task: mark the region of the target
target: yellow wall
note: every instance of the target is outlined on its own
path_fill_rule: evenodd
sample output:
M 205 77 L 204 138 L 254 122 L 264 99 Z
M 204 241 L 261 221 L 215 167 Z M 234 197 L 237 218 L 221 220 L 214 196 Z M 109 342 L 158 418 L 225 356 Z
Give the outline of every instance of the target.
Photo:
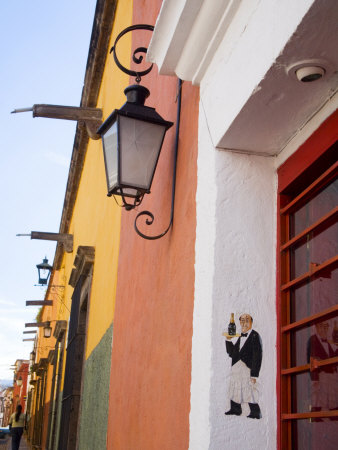
M 65 253 L 62 264 L 66 282 L 65 297 L 69 310 L 71 303 L 72 288 L 67 284 L 69 279 L 78 246 L 95 246 L 95 260 L 89 308 L 89 318 L 86 353 L 87 359 L 113 321 L 114 315 L 120 230 L 121 211 L 112 197 L 107 197 L 107 189 L 101 140 L 94 141 L 90 139 L 88 146 L 78 192 L 69 231 L 74 237 L 74 250 L 73 254 Z M 103 109 L 104 121 L 114 109 L 118 108 L 125 102 L 124 89 L 129 83 L 129 77 L 118 69 L 113 59 L 113 55 L 109 54 L 107 58 L 97 106 Z M 131 24 L 132 16 L 132 0 L 118 1 L 110 47 L 112 46 L 118 33 Z M 129 32 L 118 42 L 118 51 L 121 56 L 128 55 L 127 65 L 128 64 L 131 51 L 131 37 Z

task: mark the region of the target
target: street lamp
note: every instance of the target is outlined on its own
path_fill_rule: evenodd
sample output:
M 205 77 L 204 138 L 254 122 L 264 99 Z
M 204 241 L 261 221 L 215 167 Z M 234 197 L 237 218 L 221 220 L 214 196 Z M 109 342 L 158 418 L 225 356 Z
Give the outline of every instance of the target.
M 46 256 L 43 260 L 43 262 L 35 266 L 38 268 L 39 285 L 47 285 L 50 275 L 50 274 L 52 270 L 52 266 L 49 265 L 47 257 Z
M 16 381 L 17 386 L 21 387 L 20 386 L 22 385 L 23 381 L 21 375 Z
M 46 325 L 45 325 L 43 330 L 44 332 L 44 338 L 50 338 L 52 333 L 52 327 L 50 325 L 50 321 L 47 321 Z
M 149 194 L 166 132 L 174 123 L 166 121 L 157 113 L 155 109 L 144 105 L 146 99 L 150 93 L 148 89 L 139 85 L 142 76 L 147 75 L 152 69 L 153 65 L 142 71 L 136 71 L 128 69 L 121 64 L 116 53 L 116 45 L 120 38 L 129 32 L 137 30 L 153 31 L 154 27 L 151 25 L 141 24 L 128 27 L 118 35 L 110 52 L 113 52 L 114 60 L 119 69 L 131 76 L 135 76 L 136 84 L 127 87 L 124 92 L 127 98 L 126 102 L 119 110 L 115 109 L 102 125 L 98 129 L 97 133 L 102 139 L 106 176 L 108 191 L 108 196 L 121 197 L 123 207 L 127 210 L 131 210 L 140 205 L 145 194 Z M 142 233 L 138 227 L 138 219 L 146 216 L 145 225 L 152 225 L 154 221 L 154 215 L 149 211 L 143 211 L 137 214 L 134 224 L 134 228 L 138 235 L 145 239 L 154 240 L 163 237 L 169 230 L 173 224 L 178 144 L 181 103 L 181 91 L 182 83 L 179 79 L 178 86 L 176 133 L 175 140 L 170 223 L 164 232 L 152 236 Z M 141 64 L 143 57 L 140 53 L 147 54 L 147 48 L 139 47 L 134 52 L 132 57 L 135 64 Z
M 115 109 L 98 130 L 102 138 L 108 191 L 108 196 L 115 195 L 121 196 L 125 210 L 131 210 L 141 203 L 144 194 L 149 193 L 166 132 L 174 123 L 165 120 L 152 108 L 144 105 L 146 99 L 150 93 L 148 89 L 139 85 L 133 85 L 126 88 L 124 92 L 128 100 L 119 110 Z

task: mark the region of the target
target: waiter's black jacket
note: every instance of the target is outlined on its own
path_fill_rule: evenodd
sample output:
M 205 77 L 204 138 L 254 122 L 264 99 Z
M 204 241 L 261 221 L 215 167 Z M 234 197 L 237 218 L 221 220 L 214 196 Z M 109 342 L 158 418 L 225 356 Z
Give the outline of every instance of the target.
M 231 341 L 226 340 L 226 350 L 229 355 L 232 359 L 232 365 L 236 364 L 239 360 L 243 361 L 250 370 L 250 376 L 257 378 L 261 367 L 262 357 L 262 344 L 260 336 L 255 330 L 252 330 L 241 350 L 240 349 L 240 337 L 234 345 Z

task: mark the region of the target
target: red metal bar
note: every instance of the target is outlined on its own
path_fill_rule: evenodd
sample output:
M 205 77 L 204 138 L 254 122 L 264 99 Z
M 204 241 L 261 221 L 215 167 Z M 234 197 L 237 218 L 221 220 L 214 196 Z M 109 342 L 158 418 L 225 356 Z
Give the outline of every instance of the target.
M 298 321 L 282 327 L 282 333 L 288 332 L 288 331 L 312 324 L 313 323 L 324 317 L 333 315 L 333 314 L 338 312 L 338 305 L 334 305 L 333 307 L 327 309 L 320 312 L 307 317 Z
M 325 172 L 301 193 L 290 202 L 290 203 L 280 210 L 280 214 L 290 213 L 301 206 L 299 204 L 303 204 L 318 191 L 332 179 L 335 178 L 338 166 L 338 161 Z
M 302 275 L 298 277 L 283 285 L 282 284 L 281 290 L 284 291 L 288 290 L 292 287 L 305 282 L 307 279 L 315 277 L 315 276 L 319 276 L 319 273 L 333 265 L 337 263 L 338 261 L 338 257 L 336 254 L 335 256 L 327 260 L 321 264 L 317 265 L 315 263 L 311 263 L 310 266 L 310 270 Z
M 327 222 L 333 219 L 338 213 L 338 207 L 336 207 L 316 222 L 304 230 L 296 236 L 281 246 L 279 250 L 284 251 L 305 237 L 311 232 L 317 230 L 315 229 L 319 228 Z

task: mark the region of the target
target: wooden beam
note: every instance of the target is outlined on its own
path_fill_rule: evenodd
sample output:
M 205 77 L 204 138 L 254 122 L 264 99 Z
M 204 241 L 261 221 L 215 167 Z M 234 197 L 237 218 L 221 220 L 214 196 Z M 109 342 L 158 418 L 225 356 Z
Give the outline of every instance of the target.
M 53 305 L 53 301 L 51 300 L 27 300 L 26 302 L 26 306 L 51 306 Z
M 35 334 L 38 332 L 36 330 L 33 330 L 29 331 L 23 331 L 23 334 Z
M 22 341 L 35 341 L 35 339 L 33 338 L 30 338 L 26 339 L 22 339 Z
M 32 231 L 31 234 L 31 239 L 49 240 L 54 241 L 60 242 L 63 246 L 65 251 L 69 253 L 73 253 L 73 236 L 72 234 L 62 233 L 44 232 L 36 231 Z
M 47 326 L 48 322 L 36 322 L 32 323 L 25 323 L 25 327 L 42 327 Z

